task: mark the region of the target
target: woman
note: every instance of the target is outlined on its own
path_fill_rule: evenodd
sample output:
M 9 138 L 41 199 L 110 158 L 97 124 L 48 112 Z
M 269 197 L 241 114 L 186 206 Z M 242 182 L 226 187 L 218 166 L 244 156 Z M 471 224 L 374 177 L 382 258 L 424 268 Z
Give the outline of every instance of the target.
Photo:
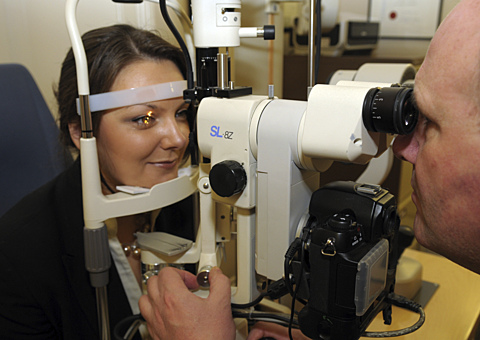
M 25 198 L 0 219 L 0 326 L 2 339 L 48 339 L 52 338 L 79 339 L 96 339 L 99 335 L 96 311 L 95 290 L 91 287 L 85 266 L 83 244 L 83 218 L 80 163 L 78 159 L 72 166 L 54 180 Z M 185 159 L 192 117 L 181 95 L 161 100 L 150 99 L 145 103 L 130 103 L 126 106 L 110 108 L 92 114 L 100 167 L 103 193 L 107 195 L 116 192 L 118 184 L 148 187 L 177 177 L 179 168 Z M 83 37 L 89 70 L 90 93 L 110 96 L 117 91 L 185 80 L 185 65 L 182 53 L 155 34 L 125 25 L 117 25 L 89 31 Z M 193 224 L 191 216 L 191 199 L 179 203 L 156 212 L 107 220 L 110 248 L 113 259 L 109 275 L 108 296 L 111 329 L 125 317 L 138 313 L 138 300 L 141 295 L 141 263 L 134 244 L 136 231 L 160 230 L 193 239 Z M 62 139 L 65 144 L 79 148 L 81 135 L 80 118 L 77 113 L 76 100 L 78 96 L 74 58 L 71 49 L 63 63 L 57 95 Z

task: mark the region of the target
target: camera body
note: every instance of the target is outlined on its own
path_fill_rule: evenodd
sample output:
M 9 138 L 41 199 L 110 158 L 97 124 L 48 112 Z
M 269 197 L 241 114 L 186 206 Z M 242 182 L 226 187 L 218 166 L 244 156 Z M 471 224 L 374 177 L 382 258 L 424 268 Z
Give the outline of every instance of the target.
M 306 305 L 299 313 L 299 322 L 302 333 L 314 339 L 358 339 L 378 313 L 383 310 L 386 323 L 390 323 L 391 306 L 384 301 L 386 295 L 394 290 L 398 246 L 397 241 L 400 220 L 397 214 L 395 197 L 381 186 L 361 184 L 350 182 L 333 182 L 316 191 L 312 196 L 309 208 L 310 218 L 310 225 L 303 259 L 292 264 L 295 283 L 304 282 L 298 286 L 298 297 L 308 301 Z

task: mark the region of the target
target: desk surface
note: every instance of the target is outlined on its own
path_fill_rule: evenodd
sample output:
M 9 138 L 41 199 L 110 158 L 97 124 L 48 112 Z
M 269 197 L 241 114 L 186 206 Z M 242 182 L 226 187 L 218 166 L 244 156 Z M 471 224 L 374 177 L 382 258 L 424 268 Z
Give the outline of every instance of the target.
M 406 249 L 404 255 L 420 262 L 423 266 L 423 280 L 439 284 L 439 286 L 424 309 L 426 316 L 425 324 L 414 333 L 394 338 L 411 340 L 418 339 L 424 340 L 437 339 L 454 339 L 458 340 L 469 339 L 476 325 L 480 311 L 480 276 L 440 256 L 414 250 Z M 381 312 L 372 323 L 366 331 L 384 331 L 395 330 L 411 326 L 418 320 L 418 314 L 393 306 L 392 325 L 388 326 L 384 325 Z M 362 340 L 373 339 L 362 336 Z

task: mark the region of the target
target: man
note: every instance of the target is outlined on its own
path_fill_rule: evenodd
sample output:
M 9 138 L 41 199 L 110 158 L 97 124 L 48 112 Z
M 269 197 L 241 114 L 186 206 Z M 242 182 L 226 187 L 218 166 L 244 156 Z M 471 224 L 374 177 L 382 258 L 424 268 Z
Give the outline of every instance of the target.
M 416 77 L 414 93 L 421 115 L 418 125 L 414 133 L 408 136 L 398 136 L 394 144 L 394 150 L 397 156 L 413 164 L 412 186 L 414 190 L 412 198 L 417 208 L 417 213 L 414 224 L 415 235 L 419 243 L 430 249 L 475 272 L 480 274 L 480 257 L 477 253 L 480 246 L 480 140 L 480 19 L 480 0 L 463 0 L 442 23 L 432 41 L 424 62 Z M 141 311 L 149 324 L 150 331 L 159 339 L 233 339 L 234 328 L 230 317 L 225 317 L 230 311 L 229 282 L 216 269 L 211 276 L 211 293 L 208 299 L 201 301 L 186 289 L 192 287 L 189 275 L 172 270 L 149 284 L 149 296 L 142 297 L 140 304 Z M 283 328 L 283 336 L 273 330 L 256 331 L 249 339 L 273 336 L 278 339 L 288 338 Z M 176 315 L 173 321 L 167 318 L 172 314 Z M 171 328 L 182 332 L 168 332 Z
M 480 13 L 480 1 L 466 0 L 460 3 L 443 22 L 432 41 L 424 62 L 416 77 L 414 95 L 421 114 L 417 128 L 412 135 L 397 137 L 393 149 L 397 156 L 413 164 L 414 168 L 411 183 L 414 191 L 411 197 L 417 208 L 414 226 L 415 236 L 419 243 L 428 248 L 475 272 L 480 274 L 480 257 L 477 252 L 480 247 L 479 207 L 480 191 L 480 21 L 477 17 Z

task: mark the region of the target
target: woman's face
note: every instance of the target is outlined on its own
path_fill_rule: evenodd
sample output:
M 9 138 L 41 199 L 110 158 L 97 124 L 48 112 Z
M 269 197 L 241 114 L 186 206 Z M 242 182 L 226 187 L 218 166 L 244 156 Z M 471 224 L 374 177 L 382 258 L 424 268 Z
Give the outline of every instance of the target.
M 182 97 L 174 98 L 108 110 L 100 120 L 97 138 L 98 152 L 101 172 L 110 188 L 114 189 L 118 185 L 139 186 L 149 188 L 156 184 L 176 178 L 188 143 L 189 129 L 187 118 L 187 110 L 188 106 Z M 174 63 L 170 61 L 149 61 L 145 60 L 132 63 L 120 71 L 112 86 L 110 91 L 116 91 L 168 82 L 184 80 L 182 75 Z

